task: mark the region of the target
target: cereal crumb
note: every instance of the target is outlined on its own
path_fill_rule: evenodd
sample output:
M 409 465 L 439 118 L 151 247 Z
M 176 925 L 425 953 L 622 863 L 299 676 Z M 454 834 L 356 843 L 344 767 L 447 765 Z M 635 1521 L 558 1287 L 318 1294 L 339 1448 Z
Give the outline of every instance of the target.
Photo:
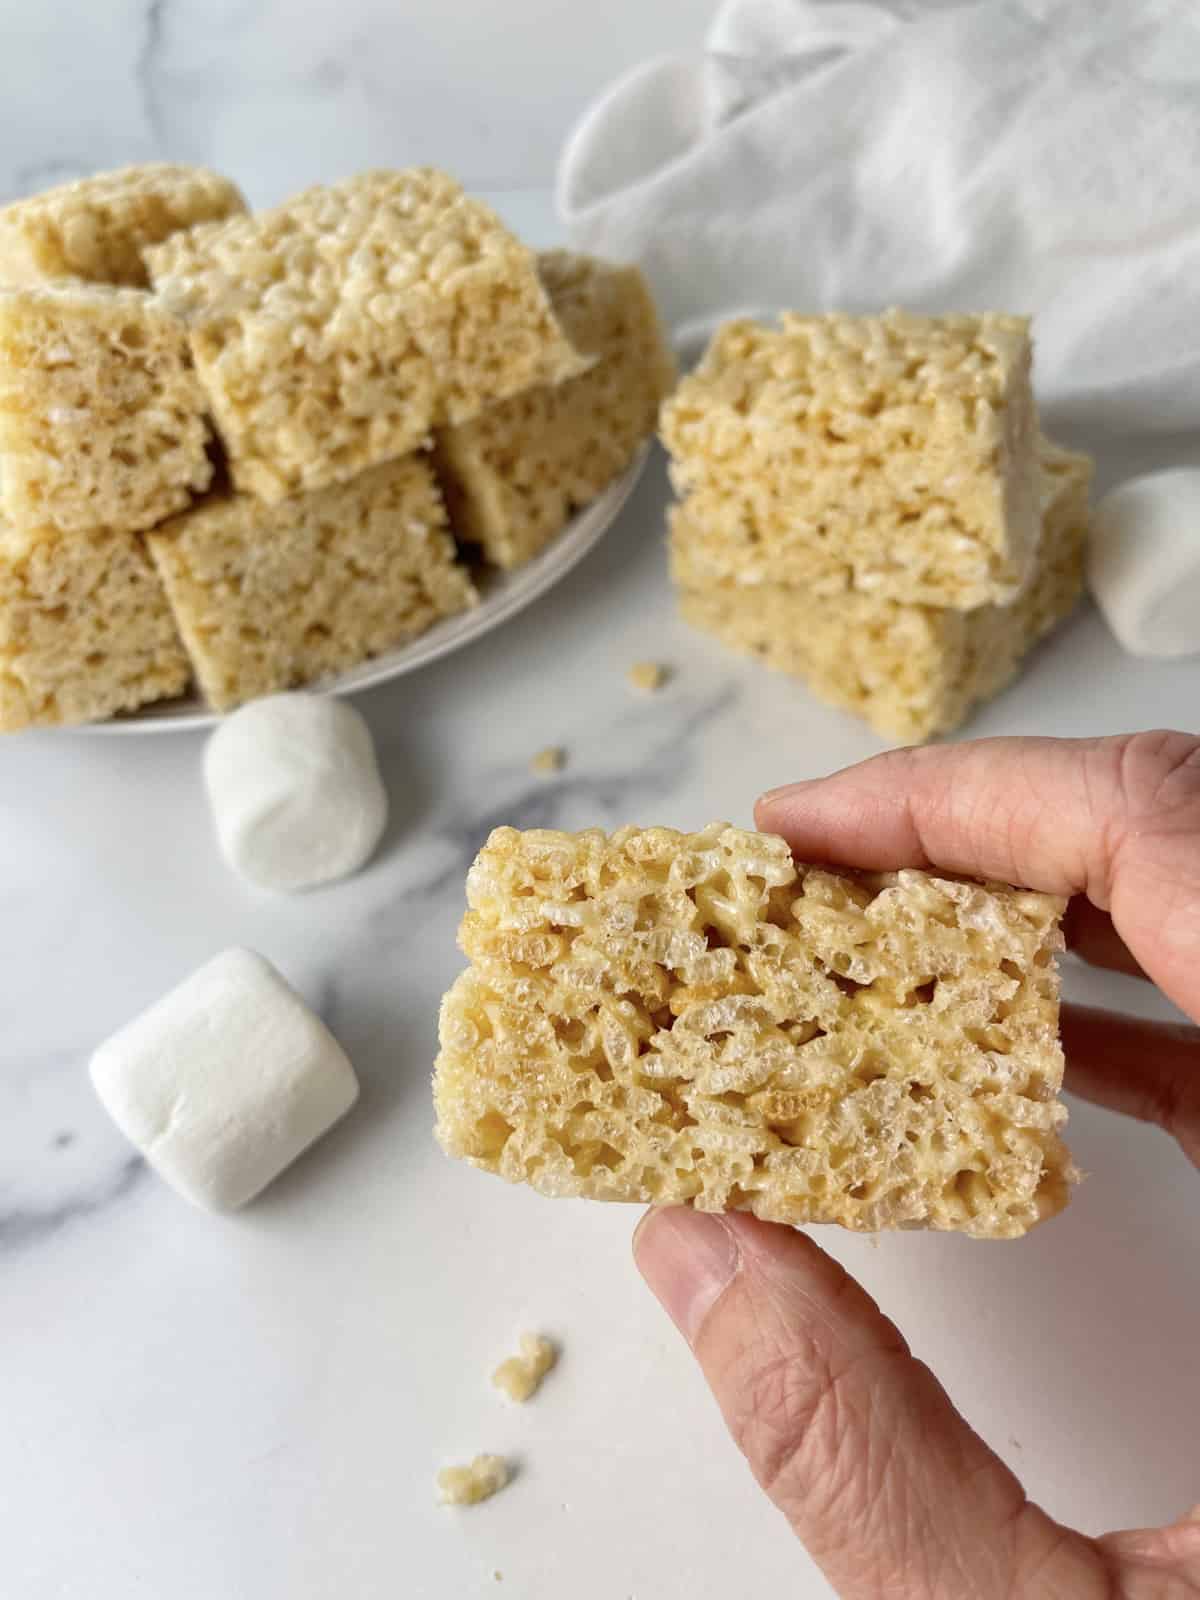
M 499 1582 L 503 1581 L 503 1573 L 498 1569 L 493 1571 L 492 1576 L 494 1581 Z
M 639 661 L 631 665 L 627 674 L 628 683 L 635 689 L 647 693 L 653 693 L 663 686 L 668 676 L 667 670 L 662 664 L 648 661 Z
M 535 754 L 530 763 L 531 770 L 535 773 L 545 775 L 556 773 L 564 767 L 566 759 L 566 751 L 561 747 L 547 747 Z
M 493 1385 L 504 1392 L 512 1402 L 523 1404 L 533 1397 L 539 1388 L 543 1379 L 556 1365 L 559 1353 L 550 1340 L 541 1335 L 526 1333 L 521 1335 L 519 1343 L 520 1354 L 506 1359 L 491 1376 Z
M 468 1465 L 444 1468 L 437 1473 L 437 1485 L 441 1504 L 457 1506 L 470 1506 L 484 1501 L 505 1487 L 511 1479 L 508 1464 L 501 1457 L 489 1454 L 479 1454 Z

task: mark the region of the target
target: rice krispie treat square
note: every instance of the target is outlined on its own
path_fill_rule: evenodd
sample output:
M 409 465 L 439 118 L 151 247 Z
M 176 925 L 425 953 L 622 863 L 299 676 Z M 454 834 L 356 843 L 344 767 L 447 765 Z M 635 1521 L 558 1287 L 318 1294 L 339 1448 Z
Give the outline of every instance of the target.
M 67 532 L 107 527 L 129 532 L 146 528 L 186 506 L 212 479 L 205 397 L 193 370 L 181 328 L 146 292 L 78 282 L 0 292 L 0 493 L 7 518 L 23 527 L 51 524 Z
M 888 599 L 966 609 L 1014 599 L 1032 571 L 1039 530 L 1028 320 L 1004 315 L 922 317 L 894 311 L 872 317 L 784 315 L 779 331 L 741 320 L 719 330 L 702 362 L 662 408 L 662 436 L 673 458 L 672 477 L 680 492 L 703 494 L 706 525 L 752 563 L 787 559 L 797 581 L 823 594 L 851 587 Z
M 564 382 L 538 386 L 487 408 L 471 421 L 435 434 L 435 460 L 456 532 L 462 539 L 479 545 L 485 560 L 507 570 L 528 561 L 562 529 L 573 512 L 589 503 L 630 463 L 639 445 L 654 431 L 659 406 L 674 381 L 674 363 L 643 275 L 636 267 L 616 265 L 561 250 L 540 254 L 537 265 L 554 313 L 573 347 L 592 362 L 589 370 Z
M 1064 1069 L 1058 1029 L 1061 900 L 992 884 L 974 884 L 915 871 L 856 876 L 794 863 L 784 840 L 715 824 L 695 834 L 628 826 L 611 835 L 497 828 L 470 869 L 460 942 L 471 963 L 443 999 L 434 1087 L 438 1139 L 450 1154 L 549 1196 L 692 1205 L 708 1211 L 743 1210 L 783 1223 L 835 1222 L 854 1229 L 926 1227 L 1013 1238 L 1064 1207 L 1076 1174 L 1058 1132 L 1067 1114 L 1057 1097 Z
M 970 612 L 898 602 L 851 589 L 817 599 L 800 583 L 740 580 L 720 560 L 721 541 L 693 522 L 694 501 L 685 502 L 672 512 L 672 566 L 684 619 L 735 648 L 755 655 L 771 667 L 803 677 L 819 698 L 863 717 L 882 736 L 912 742 L 955 729 L 976 706 L 997 694 L 1014 679 L 1031 648 L 1073 610 L 1082 592 L 1091 462 L 1042 440 L 1040 478 L 1043 531 L 1037 567 L 1023 592 L 1007 606 L 987 605 Z
M 373 215 L 347 278 L 347 295 L 374 304 L 382 293 L 387 310 L 410 325 L 416 343 L 433 365 L 435 377 L 434 423 L 454 425 L 465 422 L 489 405 L 537 385 L 562 383 L 591 365 L 574 347 L 560 325 L 538 271 L 538 257 L 509 231 L 490 207 L 466 195 L 444 173 L 428 170 L 369 174 L 364 181 Z
M 155 285 L 188 327 L 193 355 L 227 451 L 235 487 L 269 501 L 348 479 L 372 464 L 404 454 L 425 443 L 435 422 L 464 420 L 488 403 L 540 382 L 559 381 L 582 366 L 557 325 L 536 274 L 534 258 L 484 205 L 465 197 L 455 180 L 430 168 L 401 172 L 378 172 L 307 191 L 272 211 L 178 233 L 148 255 Z
M 52 528 L 19 529 L 0 518 L 0 730 L 15 731 L 35 724 L 70 724 L 96 720 L 183 692 L 189 678 L 189 669 L 161 584 L 139 536 L 103 529 L 67 535 Z
M 0 210 L 0 284 L 32 285 L 63 277 L 75 277 L 100 283 L 146 288 L 149 281 L 142 251 L 180 229 L 246 211 L 245 201 L 234 184 L 212 170 L 175 164 L 153 163 L 97 174 L 18 201 Z
M 1043 529 L 1034 578 L 1014 603 L 1027 638 L 1036 642 L 1072 612 L 1083 593 L 1086 549 L 1090 526 L 1090 493 L 1095 464 L 1090 456 L 1061 447 L 1043 434 L 1037 441 L 1039 477 L 1039 510 Z
M 474 589 L 465 571 L 456 565 L 443 504 L 426 461 L 414 455 L 373 468 L 353 481 L 269 506 L 247 494 L 220 493 L 148 534 L 148 541 L 198 681 L 210 705 L 220 710 L 342 670 L 425 631 L 436 621 L 477 603 Z

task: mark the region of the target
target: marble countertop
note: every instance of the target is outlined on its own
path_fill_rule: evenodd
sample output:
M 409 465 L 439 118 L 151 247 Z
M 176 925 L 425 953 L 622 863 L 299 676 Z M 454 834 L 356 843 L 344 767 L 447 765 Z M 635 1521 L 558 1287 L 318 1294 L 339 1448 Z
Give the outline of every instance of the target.
M 826 1592 L 728 1443 L 690 1361 L 630 1265 L 631 1211 L 541 1199 L 450 1163 L 433 1147 L 428 1089 L 438 996 L 462 964 L 453 942 L 467 862 L 491 825 L 746 822 L 759 789 L 869 755 L 876 741 L 790 683 L 719 652 L 672 617 L 661 540 L 665 479 L 657 458 L 613 531 L 568 579 L 521 618 L 453 658 L 363 696 L 394 802 L 383 854 L 356 880 L 299 898 L 252 892 L 225 872 L 211 841 L 193 734 L 129 740 L 66 732 L 19 736 L 0 749 L 0 882 L 4 883 L 0 1007 L 0 1544 L 6 1592 L 23 1598 L 309 1600 L 514 1594 L 534 1600 L 713 1596 L 788 1581 L 795 1595 Z M 863 1278 L 974 1421 L 1056 1515 L 1095 1528 L 1176 1514 L 1195 1496 L 1193 1403 L 1200 1389 L 1197 1178 L 1162 1136 L 1076 1106 L 1070 1133 L 1089 1180 L 1066 1215 L 1017 1246 L 905 1234 L 872 1242 L 828 1230 L 821 1241 Z M 365 1089 L 357 1112 L 255 1204 L 231 1220 L 194 1213 L 133 1157 L 92 1096 L 84 1065 L 92 1045 L 212 953 L 235 941 L 260 949 L 309 997 L 352 1054 Z M 970 731 L 1088 733 L 1186 717 L 1194 668 L 1130 664 L 1085 610 Z M 562 1338 L 564 1362 L 532 1407 L 504 1409 L 486 1379 L 521 1329 L 537 1325 Z M 483 1449 L 514 1453 L 521 1473 L 508 1492 L 470 1514 L 443 1511 L 432 1500 L 435 1467 Z M 1154 1004 L 1136 984 L 1069 971 L 1073 992 L 1114 1004 Z M 672 665 L 671 684 L 654 698 L 633 695 L 624 672 L 647 654 Z M 569 751 L 564 772 L 533 776 L 529 756 L 551 742 Z
M 225 872 L 209 832 L 196 734 L 121 740 L 75 732 L 21 735 L 0 747 L 0 1591 L 19 1600 L 388 1600 L 506 1594 L 529 1600 L 699 1600 L 746 1590 L 820 1596 L 825 1586 L 749 1480 L 689 1359 L 629 1262 L 630 1210 L 542 1200 L 449 1163 L 432 1144 L 429 1090 L 438 997 L 462 964 L 453 942 L 467 863 L 492 825 L 748 822 L 757 791 L 872 754 L 876 739 L 788 682 L 723 653 L 674 619 L 662 545 L 665 475 L 656 456 L 620 521 L 574 574 L 518 619 L 454 657 L 362 697 L 392 794 L 393 818 L 380 856 L 359 879 L 299 898 L 254 893 Z M 973 1421 L 1055 1515 L 1094 1530 L 1173 1516 L 1196 1498 L 1194 1413 L 1200 1392 L 1199 1180 L 1162 1136 L 1077 1105 L 1071 1140 L 1090 1179 L 1067 1214 L 1017 1247 L 911 1234 L 873 1242 L 828 1230 L 820 1240 L 864 1280 Z M 281 5 L 210 4 L 213 32 L 201 34 L 194 3 L 57 6 L 0 10 L 25 54 L 1 107 L 5 192 L 162 149 L 227 165 L 262 200 L 316 176 L 407 155 L 398 113 L 366 76 L 362 41 L 330 47 L 312 18 L 300 23 L 288 77 L 264 43 L 283 29 Z M 310 998 L 357 1063 L 364 1094 L 355 1113 L 255 1204 L 231 1220 L 195 1213 L 148 1172 L 105 1118 L 85 1077 L 91 1047 L 210 955 L 234 942 L 260 949 Z M 1194 719 L 1196 666 L 1130 662 L 1086 608 L 1039 653 L 1022 681 L 976 719 L 969 732 L 1098 733 Z M 550 135 L 519 97 L 513 141 L 486 171 L 487 137 L 462 130 L 464 169 L 537 244 L 553 237 L 540 153 Z M 557 1335 L 565 1358 L 533 1407 L 504 1409 L 486 1376 L 528 1326 Z M 504 1495 L 467 1514 L 435 1506 L 434 1470 L 485 1449 L 513 1455 L 519 1476 Z M 1079 998 L 1166 1013 L 1144 988 L 1070 967 L 1067 988 Z M 52 119 L 48 86 L 71 28 L 71 60 L 91 63 L 76 106 Z M 671 683 L 653 698 L 631 692 L 625 670 L 647 656 L 671 665 Z M 533 776 L 529 757 L 551 743 L 569 752 L 561 774 Z M 388 32 L 380 11 L 360 0 L 338 11 Z M 300 154 L 254 132 L 305 128 Z M 222 27 L 246 47 L 222 56 L 212 43 Z
M 55 0 L 51 6 L 0 0 L 0 201 L 101 168 L 161 158 L 207 163 L 235 175 L 254 204 L 272 204 L 298 187 L 374 166 L 432 163 L 447 168 L 471 189 L 549 188 L 562 139 L 584 105 L 615 76 L 644 57 L 700 45 L 712 6 L 692 0 L 611 0 L 593 10 L 529 0 L 325 0 Z

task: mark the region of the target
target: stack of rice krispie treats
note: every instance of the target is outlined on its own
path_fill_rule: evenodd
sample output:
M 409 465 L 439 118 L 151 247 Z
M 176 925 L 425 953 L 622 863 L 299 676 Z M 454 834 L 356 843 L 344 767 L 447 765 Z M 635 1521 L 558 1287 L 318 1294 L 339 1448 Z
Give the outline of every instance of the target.
M 431 169 L 373 173 L 308 190 L 275 209 L 253 215 L 227 179 L 195 169 L 159 164 L 87 179 L 0 210 L 0 729 L 98 719 L 182 692 L 193 680 L 216 710 L 347 668 L 476 603 L 476 589 L 455 534 L 482 560 L 507 568 L 529 559 L 630 460 L 650 431 L 673 374 L 652 304 L 637 271 L 558 253 L 538 258 L 449 176 Z
M 663 408 L 662 430 L 681 500 L 671 513 L 671 563 L 685 618 L 733 646 L 804 678 L 821 698 L 861 715 L 882 735 L 915 741 L 955 728 L 978 702 L 1009 683 L 1031 645 L 1071 611 L 1081 592 L 1091 463 L 1041 436 L 1031 388 L 1031 345 L 1027 319 L 996 314 L 923 317 L 893 311 L 874 317 L 784 315 L 777 329 L 742 320 L 719 329 L 702 361 Z

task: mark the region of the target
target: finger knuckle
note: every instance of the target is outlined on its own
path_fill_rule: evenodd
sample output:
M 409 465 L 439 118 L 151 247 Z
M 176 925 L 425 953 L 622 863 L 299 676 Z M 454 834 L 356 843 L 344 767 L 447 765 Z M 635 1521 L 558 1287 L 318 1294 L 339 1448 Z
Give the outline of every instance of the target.
M 1119 797 L 1124 811 L 1135 821 L 1157 818 L 1185 808 L 1194 816 L 1200 816 L 1200 736 L 1169 730 L 1151 730 L 1122 736 L 1113 741 Z
M 818 1346 L 809 1347 L 779 1355 L 758 1368 L 750 1382 L 745 1415 L 737 1442 L 749 1459 L 762 1486 L 774 1497 L 795 1477 L 805 1477 L 818 1466 L 826 1484 L 837 1459 L 841 1427 L 843 1373 L 833 1367 Z
M 1174 730 L 1154 729 L 1098 740 L 1085 767 L 1085 781 L 1100 849 L 1099 875 L 1102 903 L 1108 904 L 1118 867 L 1132 849 L 1143 849 L 1148 841 L 1187 832 L 1200 834 L 1200 737 Z
M 869 1352 L 857 1357 L 833 1354 L 817 1337 L 761 1363 L 751 1378 L 738 1442 L 765 1490 L 780 1504 L 802 1493 L 811 1505 L 815 1495 L 826 1510 L 885 1477 L 890 1442 L 864 1423 L 864 1407 L 870 1411 L 869 1396 L 874 1383 L 891 1381 L 895 1363 L 911 1360 L 906 1343 L 888 1324 L 881 1331 L 881 1341 Z

